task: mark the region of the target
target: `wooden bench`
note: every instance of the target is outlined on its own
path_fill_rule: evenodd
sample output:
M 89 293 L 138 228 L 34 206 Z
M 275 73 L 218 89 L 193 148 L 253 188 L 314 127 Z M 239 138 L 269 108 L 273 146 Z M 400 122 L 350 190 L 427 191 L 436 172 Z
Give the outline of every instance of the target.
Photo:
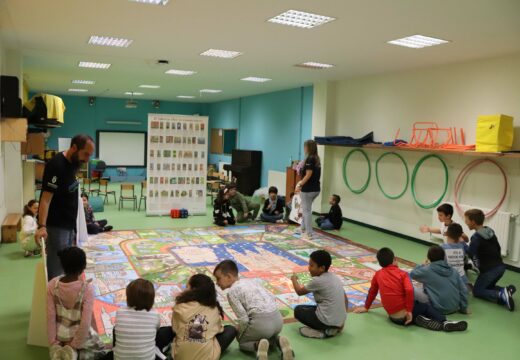
M 7 215 L 4 220 L 1 227 L 1 239 L 2 243 L 13 243 L 17 241 L 17 231 L 21 231 L 21 223 L 22 215 L 20 214 L 13 213 Z

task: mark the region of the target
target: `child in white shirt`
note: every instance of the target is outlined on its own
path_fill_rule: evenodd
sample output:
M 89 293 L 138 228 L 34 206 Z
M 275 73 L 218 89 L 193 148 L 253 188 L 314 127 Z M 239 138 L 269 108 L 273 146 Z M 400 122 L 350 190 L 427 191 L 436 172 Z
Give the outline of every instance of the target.
M 39 205 L 38 201 L 34 200 L 30 200 L 24 207 L 22 222 L 22 227 L 20 235 L 20 240 L 22 248 L 25 252 L 24 256 L 27 257 L 34 255 L 38 255 L 41 253 L 41 249 L 40 245 L 36 242 L 35 237 L 35 233 L 38 227 L 36 219 L 37 214 Z

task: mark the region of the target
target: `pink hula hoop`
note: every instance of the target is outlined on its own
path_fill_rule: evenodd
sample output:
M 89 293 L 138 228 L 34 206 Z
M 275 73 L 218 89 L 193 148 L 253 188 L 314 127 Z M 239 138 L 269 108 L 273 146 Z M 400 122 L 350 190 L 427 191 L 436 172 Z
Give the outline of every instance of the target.
M 495 165 L 499 169 L 502 174 L 504 181 L 504 191 L 502 196 L 498 204 L 489 212 L 485 214 L 486 218 L 495 215 L 496 213 L 503 204 L 507 195 L 508 189 L 508 183 L 507 176 L 504 170 L 499 163 L 493 160 L 485 158 L 487 159 L 481 159 L 475 160 L 466 165 L 459 174 L 457 178 L 455 183 L 454 194 L 455 204 L 460 216 L 463 216 L 464 212 L 460 205 L 459 200 L 459 193 L 463 184 L 463 181 L 471 170 L 482 164 L 487 162 Z

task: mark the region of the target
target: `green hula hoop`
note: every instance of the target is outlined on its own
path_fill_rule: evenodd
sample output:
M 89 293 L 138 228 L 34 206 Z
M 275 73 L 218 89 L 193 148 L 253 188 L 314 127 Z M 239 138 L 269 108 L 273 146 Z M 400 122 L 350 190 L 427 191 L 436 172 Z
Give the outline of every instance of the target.
M 409 172 L 407 164 L 402 156 L 394 152 L 386 152 L 379 157 L 376 162 L 375 167 L 376 178 L 378 186 L 383 195 L 387 198 L 393 200 L 401 198 L 406 192 L 409 184 Z M 404 166 L 406 174 L 406 181 L 403 191 L 396 195 L 390 195 L 384 191 L 380 181 L 378 166 L 380 161 L 385 157 L 390 155 L 395 156 L 400 159 Z
M 371 170 L 370 161 L 366 152 L 360 149 L 354 149 L 345 156 L 343 163 L 343 177 L 345 185 L 347 186 L 352 193 L 357 194 L 361 194 L 367 189 L 371 179 Z M 368 176 L 366 181 L 364 185 L 358 189 L 354 189 L 350 184 L 348 181 L 346 168 L 349 159 L 352 154 L 356 153 L 357 152 L 361 153 L 366 160 L 368 165 Z
M 448 184 L 449 178 L 448 169 L 446 164 L 442 158 L 435 154 L 431 154 L 426 156 L 425 156 L 419 160 L 414 169 L 412 174 L 411 183 L 411 189 L 413 198 L 418 206 L 424 209 L 430 209 L 439 205 L 442 200 L 446 194 L 448 189 Z M 415 184 L 418 171 L 421 166 L 424 162 L 430 158 L 434 158 L 439 160 L 443 167 L 445 176 L 444 185 L 444 189 L 442 195 L 435 201 L 429 204 L 424 204 L 420 202 L 417 198 L 415 188 Z

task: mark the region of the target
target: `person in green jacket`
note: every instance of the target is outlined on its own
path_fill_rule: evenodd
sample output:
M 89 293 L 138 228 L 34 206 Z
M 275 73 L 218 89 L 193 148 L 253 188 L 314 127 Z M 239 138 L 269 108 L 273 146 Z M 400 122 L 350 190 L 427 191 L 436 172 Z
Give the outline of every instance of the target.
M 253 220 L 257 218 L 260 208 L 260 204 L 254 203 L 247 199 L 246 199 L 244 195 L 237 191 L 236 185 L 228 185 L 228 190 L 230 205 L 237 211 L 237 215 L 236 219 L 238 223 L 241 223 Z

